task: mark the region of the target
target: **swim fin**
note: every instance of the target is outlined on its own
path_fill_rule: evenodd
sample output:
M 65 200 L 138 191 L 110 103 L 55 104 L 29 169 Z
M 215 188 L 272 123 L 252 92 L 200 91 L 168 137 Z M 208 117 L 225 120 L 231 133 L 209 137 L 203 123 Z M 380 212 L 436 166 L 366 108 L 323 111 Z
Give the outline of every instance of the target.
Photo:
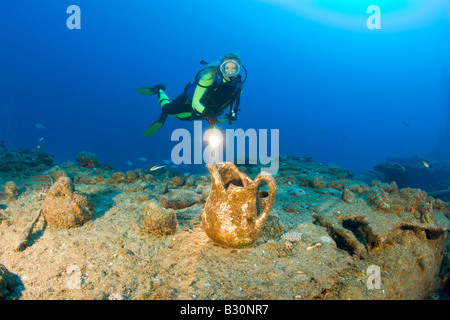
M 157 120 L 149 127 L 146 129 L 142 135 L 142 136 L 146 137 L 150 137 L 154 135 L 158 131 L 159 131 L 164 124 L 168 116 L 167 114 L 163 113 L 161 113 L 161 114 Z
M 165 85 L 161 84 L 159 84 L 151 87 L 147 87 L 135 88 L 135 90 L 139 93 L 143 95 L 153 95 L 159 93 L 159 91 L 160 89 L 164 91 L 166 90 L 166 89 Z

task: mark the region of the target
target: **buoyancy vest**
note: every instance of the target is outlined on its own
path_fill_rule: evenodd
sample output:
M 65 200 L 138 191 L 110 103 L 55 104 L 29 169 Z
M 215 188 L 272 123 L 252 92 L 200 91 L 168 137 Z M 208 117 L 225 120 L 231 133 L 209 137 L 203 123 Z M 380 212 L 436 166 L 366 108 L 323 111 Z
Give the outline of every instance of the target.
M 232 114 L 236 115 L 240 101 L 240 97 L 243 87 L 242 77 L 239 75 L 234 79 L 230 81 L 225 81 L 221 72 L 216 72 L 212 84 L 207 88 L 200 101 L 206 108 L 216 111 L 217 115 L 222 115 L 226 107 L 230 106 L 230 112 L 229 116 Z M 195 79 L 186 84 L 185 91 L 187 99 L 187 103 L 192 103 L 193 97 L 198 84 L 199 79 Z

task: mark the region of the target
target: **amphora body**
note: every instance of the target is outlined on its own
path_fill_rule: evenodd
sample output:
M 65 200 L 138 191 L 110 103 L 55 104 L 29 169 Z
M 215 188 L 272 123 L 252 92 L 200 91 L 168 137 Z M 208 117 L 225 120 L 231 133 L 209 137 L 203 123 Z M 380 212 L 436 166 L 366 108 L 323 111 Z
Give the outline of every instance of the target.
M 202 213 L 202 225 L 207 235 L 215 242 L 225 247 L 243 247 L 254 243 L 257 239 L 261 231 L 264 222 L 268 216 L 273 206 L 276 193 L 276 185 L 272 176 L 263 172 L 252 181 L 248 176 L 238 170 L 234 164 L 229 162 L 224 162 L 211 165 L 206 165 L 211 175 L 211 190 Z M 264 180 L 268 186 L 268 192 L 260 190 L 260 185 Z

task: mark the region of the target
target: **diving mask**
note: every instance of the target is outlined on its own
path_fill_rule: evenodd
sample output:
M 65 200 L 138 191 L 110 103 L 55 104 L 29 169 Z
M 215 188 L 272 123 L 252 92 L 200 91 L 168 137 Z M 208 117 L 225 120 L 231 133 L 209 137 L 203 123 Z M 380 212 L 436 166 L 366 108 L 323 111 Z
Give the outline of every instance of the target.
M 238 75 L 240 71 L 240 65 L 235 61 L 231 60 L 227 60 L 222 63 L 220 67 L 220 70 L 224 76 L 233 77 Z

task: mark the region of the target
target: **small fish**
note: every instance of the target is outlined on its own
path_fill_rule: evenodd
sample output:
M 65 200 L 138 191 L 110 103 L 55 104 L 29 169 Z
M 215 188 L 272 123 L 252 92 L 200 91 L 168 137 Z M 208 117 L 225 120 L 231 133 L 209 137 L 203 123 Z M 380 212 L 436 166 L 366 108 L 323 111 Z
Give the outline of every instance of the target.
M 422 161 L 423 165 L 428 168 L 429 168 L 429 164 L 425 161 Z
M 46 127 L 42 124 L 38 123 L 36 125 L 35 123 L 35 128 L 36 128 L 40 130 L 46 129 L 44 128 Z
M 167 160 L 163 160 L 164 165 L 165 164 L 169 164 L 173 162 L 169 159 Z
M 407 121 L 403 120 L 401 120 L 401 122 L 404 126 L 409 127 L 410 127 L 410 125 Z
M 44 139 L 44 137 L 41 137 L 38 141 L 38 143 L 36 147 L 38 149 L 42 148 L 41 147 L 41 143 Z
M 161 169 L 165 167 L 166 166 L 168 165 L 166 164 L 159 164 L 161 165 L 156 165 L 151 168 L 150 167 L 150 171 L 153 171 Z
M 124 163 L 130 166 L 134 164 L 130 161 L 127 161 Z
M 137 159 L 144 162 L 147 161 L 147 158 L 143 157 L 140 157 Z

